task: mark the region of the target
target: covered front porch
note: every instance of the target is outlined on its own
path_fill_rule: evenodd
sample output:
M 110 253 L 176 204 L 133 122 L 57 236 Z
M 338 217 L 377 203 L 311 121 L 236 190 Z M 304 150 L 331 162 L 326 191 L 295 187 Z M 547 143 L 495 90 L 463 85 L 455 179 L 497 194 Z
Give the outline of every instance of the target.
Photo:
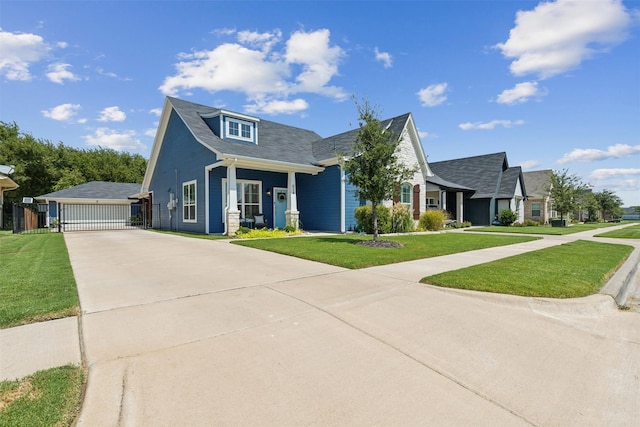
M 457 223 L 461 223 L 465 221 L 465 194 L 471 194 L 474 190 L 445 180 L 435 175 L 426 179 L 426 187 L 427 209 L 437 209 L 445 211 L 449 213 L 451 219 Z
M 299 229 L 298 190 L 296 174 L 308 174 L 315 175 L 324 169 L 314 166 L 294 165 L 282 162 L 270 162 L 234 157 L 222 160 L 206 167 L 205 185 L 206 209 L 206 233 L 221 233 L 231 236 L 235 235 L 239 227 L 244 226 L 251 228 L 258 226 L 265 226 L 269 228 L 283 228 L 288 225 Z M 264 223 L 256 222 L 262 219 Z

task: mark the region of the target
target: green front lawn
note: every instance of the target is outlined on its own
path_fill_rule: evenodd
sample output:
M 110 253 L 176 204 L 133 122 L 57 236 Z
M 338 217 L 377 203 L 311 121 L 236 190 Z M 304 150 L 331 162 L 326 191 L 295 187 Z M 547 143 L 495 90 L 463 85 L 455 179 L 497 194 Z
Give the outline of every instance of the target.
M 63 235 L 59 233 L 35 234 L 15 234 L 1 233 L 0 238 L 0 329 L 28 323 L 76 315 L 79 311 L 79 302 L 75 280 L 70 263 Z
M 619 225 L 619 223 L 588 223 L 586 224 L 576 224 L 565 227 L 553 227 L 549 225 L 539 226 L 492 226 L 475 228 L 464 230 L 467 231 L 490 232 L 503 233 L 526 234 L 562 235 L 571 234 L 600 228 L 604 228 Z
M 16 381 L 6 381 L 0 382 L 0 426 L 70 426 L 80 410 L 84 373 L 81 367 L 69 365 L 61 367 L 40 371 Z
M 455 233 L 442 233 L 438 234 L 420 234 L 397 236 L 384 236 L 380 239 L 395 241 L 402 244 L 402 248 L 392 249 L 369 247 L 353 244 L 359 241 L 371 240 L 371 236 L 349 235 L 281 238 L 252 240 L 236 240 L 232 243 L 279 253 L 347 268 L 355 269 L 439 256 L 485 248 L 507 245 L 535 240 L 535 237 Z
M 634 249 L 630 246 L 578 240 L 574 242 L 522 254 L 475 266 L 443 273 L 423 278 L 421 282 L 443 287 L 535 297 L 562 298 L 571 298 L 582 297 L 597 293 Z
M 621 238 L 634 239 L 640 239 L 640 224 L 638 225 L 626 227 L 622 229 L 616 230 L 611 231 L 595 235 L 595 237 Z

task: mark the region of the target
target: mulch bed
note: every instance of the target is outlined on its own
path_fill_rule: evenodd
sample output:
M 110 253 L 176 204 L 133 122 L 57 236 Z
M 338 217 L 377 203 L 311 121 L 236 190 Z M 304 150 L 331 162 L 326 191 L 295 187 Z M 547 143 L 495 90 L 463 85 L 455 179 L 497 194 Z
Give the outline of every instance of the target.
M 378 241 L 370 240 L 364 240 L 360 241 L 354 242 L 354 244 L 362 246 L 372 247 L 379 248 L 401 248 L 403 245 L 397 242 L 385 240 L 376 240 Z

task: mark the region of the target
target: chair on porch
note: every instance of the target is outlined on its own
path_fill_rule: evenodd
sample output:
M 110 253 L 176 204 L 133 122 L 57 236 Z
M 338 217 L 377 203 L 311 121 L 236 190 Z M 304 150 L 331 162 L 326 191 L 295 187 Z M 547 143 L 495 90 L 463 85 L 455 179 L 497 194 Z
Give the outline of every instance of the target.
M 267 222 L 265 217 L 264 214 L 256 214 L 258 215 L 254 215 L 254 226 L 256 229 L 265 228 L 267 227 Z

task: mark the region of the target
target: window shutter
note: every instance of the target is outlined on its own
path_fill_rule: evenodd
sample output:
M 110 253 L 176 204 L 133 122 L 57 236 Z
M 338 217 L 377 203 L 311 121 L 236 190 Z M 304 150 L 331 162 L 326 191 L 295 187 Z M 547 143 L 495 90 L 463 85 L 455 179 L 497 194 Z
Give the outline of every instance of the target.
M 421 203 L 420 196 L 420 186 L 421 185 L 417 184 L 413 187 L 413 218 L 417 220 L 418 219 L 420 218 L 420 207 Z

